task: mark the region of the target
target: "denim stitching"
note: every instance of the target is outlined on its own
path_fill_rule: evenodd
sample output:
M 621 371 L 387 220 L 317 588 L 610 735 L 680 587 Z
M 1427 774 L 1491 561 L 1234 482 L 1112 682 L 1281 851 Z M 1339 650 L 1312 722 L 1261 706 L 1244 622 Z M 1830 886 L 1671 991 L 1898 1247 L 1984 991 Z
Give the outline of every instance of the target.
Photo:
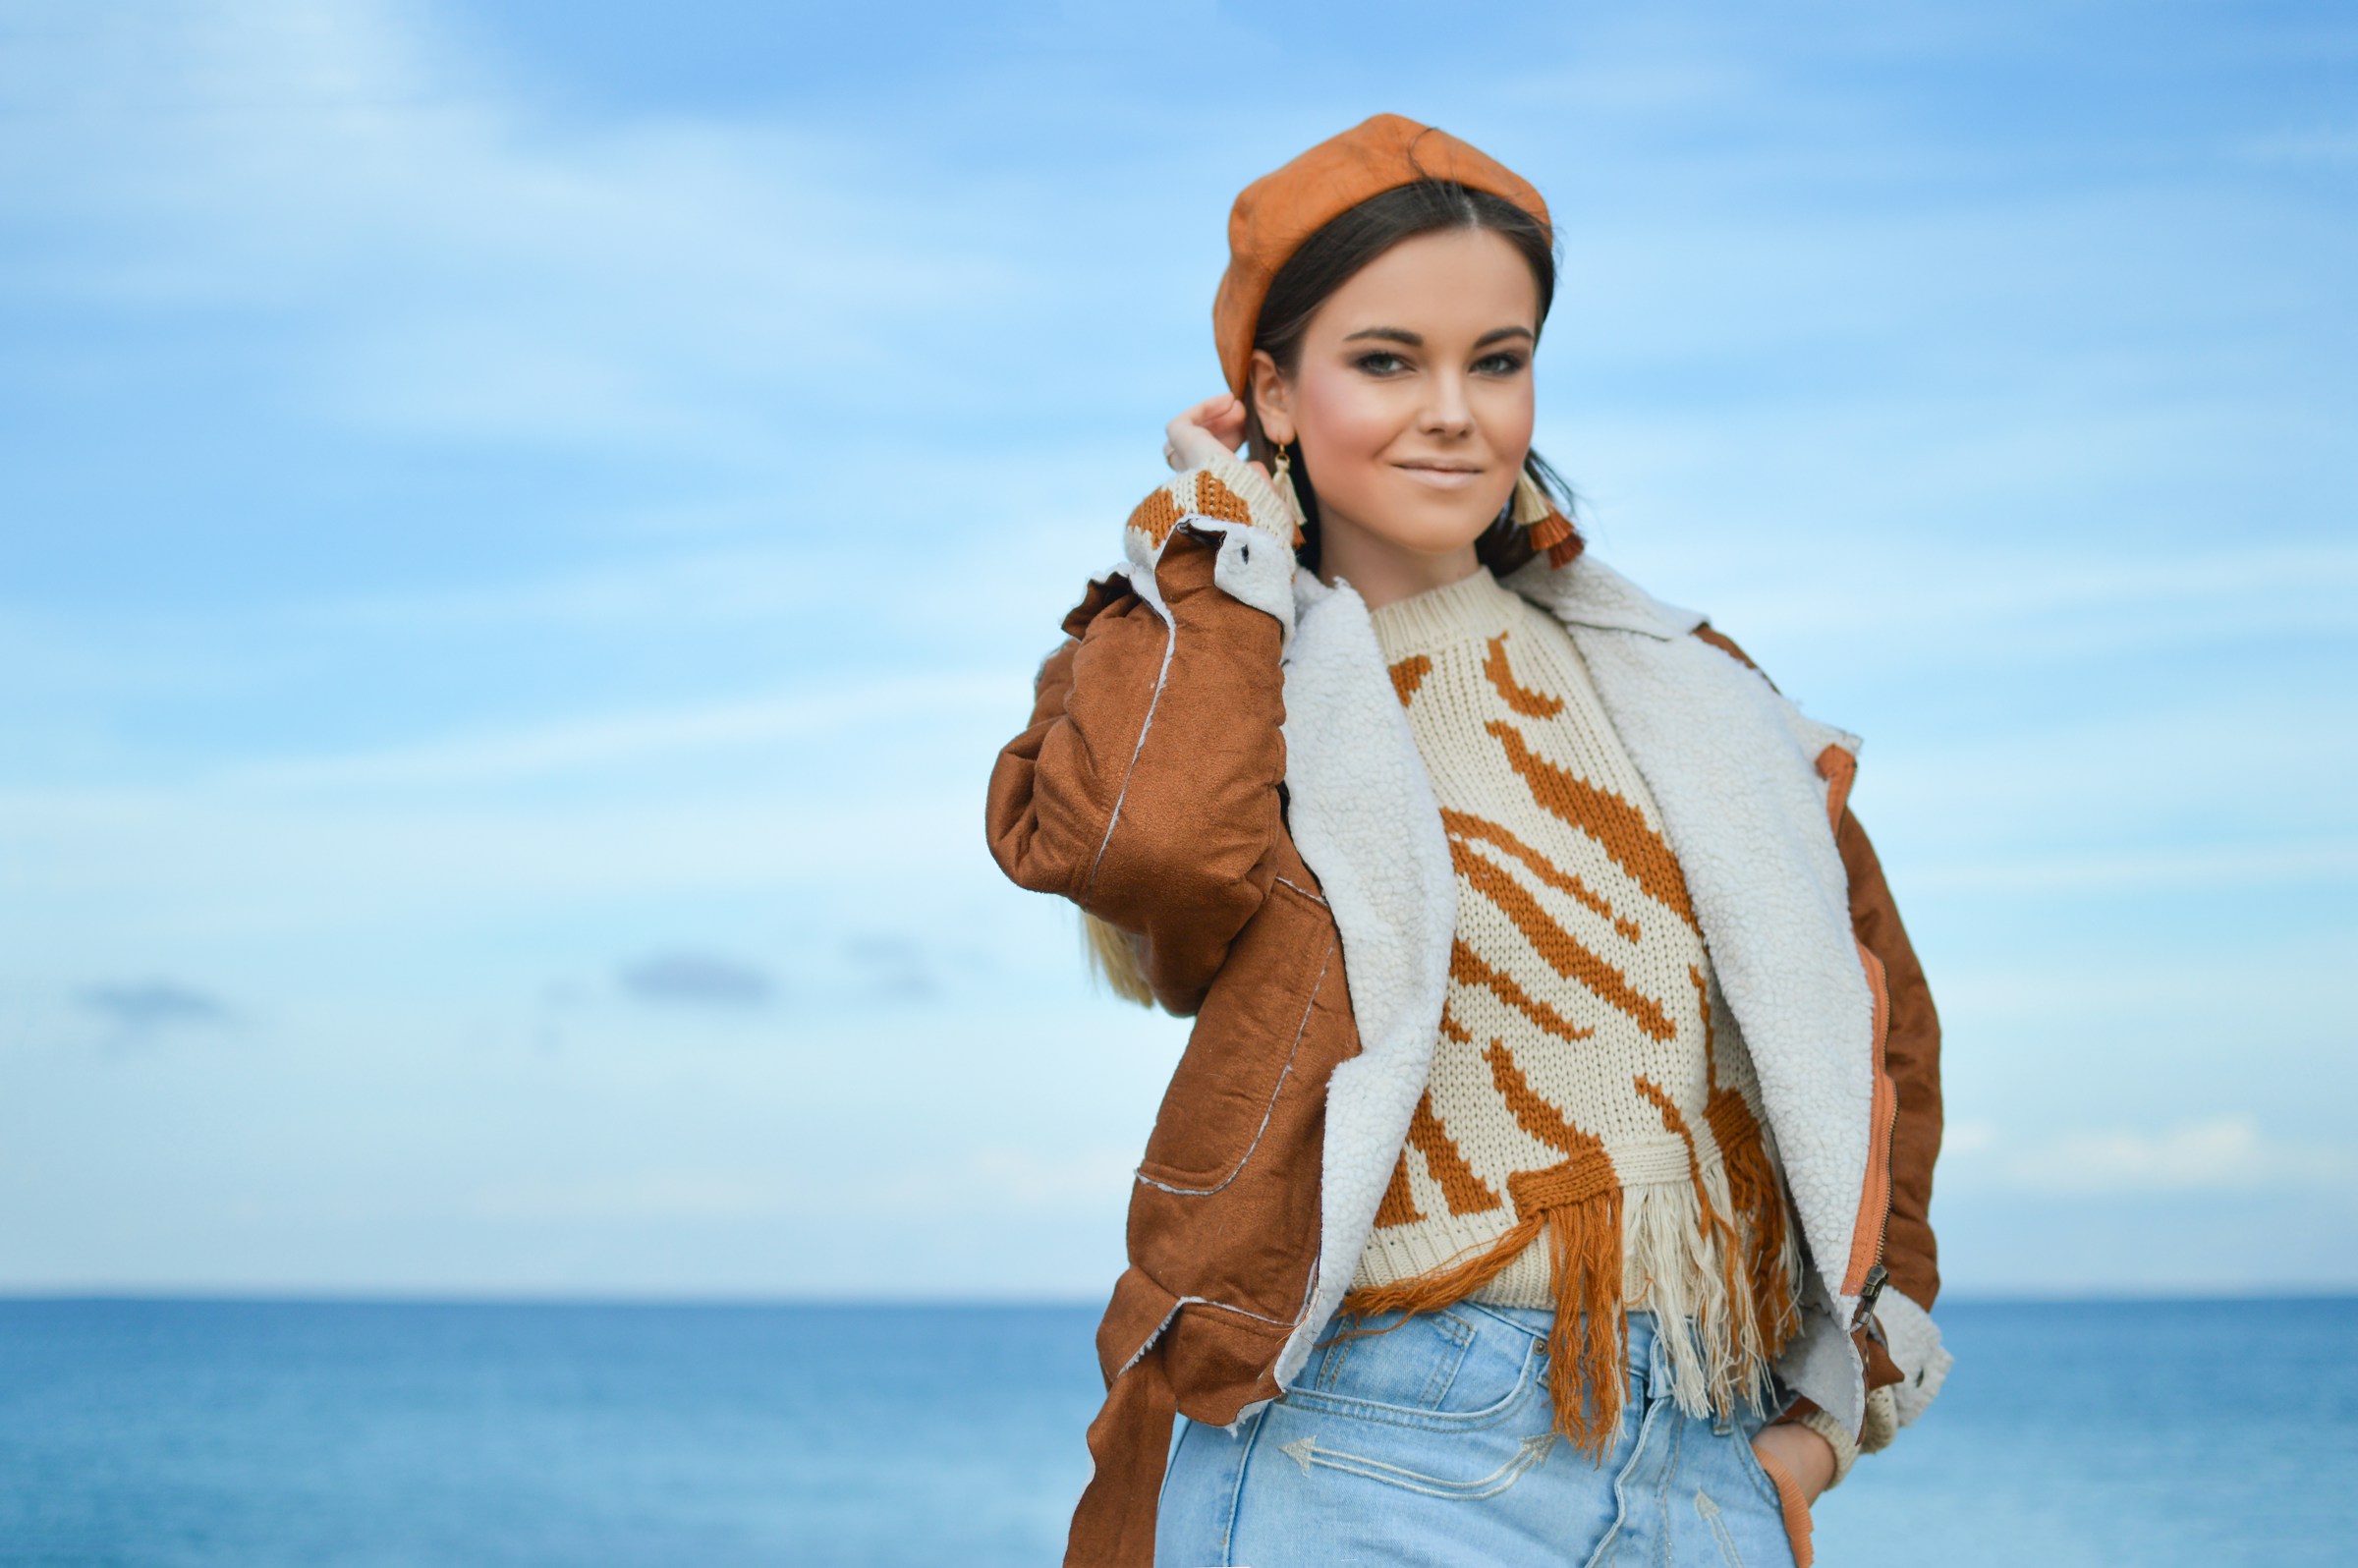
M 1660 1402 L 1648 1400 L 1629 1456 L 1616 1474 L 1613 1484 L 1615 1511 L 1613 1519 L 1584 1568 L 1605 1568 L 1615 1560 L 1624 1523 L 1628 1515 L 1628 1488 L 1631 1476 L 1643 1458 L 1654 1434 L 1662 1406 Z
M 1321 1449 L 1313 1437 L 1306 1440 L 1312 1444 L 1301 1457 L 1305 1466 L 1316 1464 L 1408 1491 L 1454 1500 L 1477 1500 L 1497 1495 L 1515 1484 L 1527 1472 L 1544 1462 L 1559 1436 L 1551 1430 L 1522 1439 L 1516 1455 L 1491 1474 L 1464 1484 L 1453 1482 L 1338 1449 Z
M 1533 1397 L 1540 1383 L 1534 1374 L 1535 1351 L 1528 1351 L 1513 1389 L 1498 1402 L 1482 1410 L 1462 1413 L 1431 1411 L 1299 1388 L 1288 1391 L 1282 1398 L 1288 1406 L 1381 1425 L 1439 1431 L 1468 1431 L 1493 1427 L 1508 1419 Z
M 1781 1518 L 1782 1500 L 1772 1479 L 1768 1477 L 1752 1445 L 1751 1438 L 1739 1424 L 1735 1439 L 1741 1450 L 1739 1460 L 1740 1468 L 1744 1469 L 1756 1489 L 1769 1506 L 1778 1510 Z
M 1723 1556 L 1730 1568 L 1746 1568 L 1734 1540 L 1723 1520 L 1723 1510 L 1700 1487 L 1696 1493 L 1696 1507 L 1698 1514 L 1707 1520 Z
M 1472 1325 L 1446 1311 L 1433 1315 L 1432 1321 L 1455 1353 L 1453 1357 L 1445 1353 L 1436 1358 L 1419 1397 L 1420 1408 L 1433 1411 L 1447 1394 L 1464 1364 L 1476 1335 Z
M 1253 1458 L 1263 1424 L 1263 1417 L 1257 1414 L 1253 1419 L 1251 1431 L 1244 1437 L 1244 1450 L 1238 1460 L 1226 1517 L 1221 1523 L 1219 1541 L 1222 1565 L 1233 1564 L 1234 1530 L 1247 1473 Z
M 1661 1568 L 1671 1568 L 1670 1544 L 1672 1540 L 1669 1495 L 1672 1478 L 1678 1473 L 1688 1422 L 1683 1412 L 1672 1409 L 1666 1418 L 1669 1422 L 1669 1455 L 1661 1468 L 1656 1489 L 1656 1531 Z M 1664 1403 L 1668 1403 L 1670 1396 L 1664 1395 Z

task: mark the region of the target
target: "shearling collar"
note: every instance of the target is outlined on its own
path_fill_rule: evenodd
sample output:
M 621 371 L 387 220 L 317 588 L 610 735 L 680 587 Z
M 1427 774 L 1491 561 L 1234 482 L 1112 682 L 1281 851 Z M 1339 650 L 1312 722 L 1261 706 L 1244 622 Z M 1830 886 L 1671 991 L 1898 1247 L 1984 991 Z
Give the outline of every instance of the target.
M 1635 632 L 1666 641 L 1688 635 L 1706 620 L 1703 614 L 1657 599 L 1585 550 L 1560 569 L 1548 566 L 1544 555 L 1538 555 L 1500 580 L 1530 601 L 1548 609 L 1568 625 Z

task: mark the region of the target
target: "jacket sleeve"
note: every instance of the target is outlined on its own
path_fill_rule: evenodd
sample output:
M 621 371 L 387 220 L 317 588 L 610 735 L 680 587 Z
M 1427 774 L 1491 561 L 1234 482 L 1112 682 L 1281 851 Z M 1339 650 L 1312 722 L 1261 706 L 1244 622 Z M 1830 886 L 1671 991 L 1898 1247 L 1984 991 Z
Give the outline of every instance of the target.
M 1926 978 L 1906 932 L 1873 846 L 1854 814 L 1845 807 L 1836 839 L 1849 880 L 1852 923 L 1859 939 L 1881 959 L 1888 995 L 1885 1065 L 1898 1098 L 1890 1151 L 1891 1191 L 1883 1260 L 1890 1289 L 1898 1290 L 1923 1311 L 1930 1312 L 1939 1289 L 1937 1245 L 1929 1214 L 1935 1167 L 1943 1130 L 1939 1064 L 1940 1027 Z
M 1888 1009 L 1885 1037 L 1885 1070 L 1897 1096 L 1889 1152 L 1890 1194 L 1882 1259 L 1888 1280 L 1873 1316 L 1869 1383 L 1890 1391 L 1887 1411 L 1871 1401 L 1859 1447 L 1874 1452 L 1922 1413 L 1937 1392 L 1952 1360 L 1931 1316 L 1939 1286 L 1937 1243 L 1930 1216 L 1935 1167 L 1942 1137 L 1943 1117 L 1939 1068 L 1940 1027 L 1928 984 L 1867 833 L 1846 807 L 1835 835 L 1848 877 L 1852 924 L 1859 940 L 1877 954 L 1883 968 Z
M 1837 1455 L 1832 1484 L 1840 1484 L 1860 1453 L 1879 1451 L 1924 1409 L 1937 1389 L 1951 1361 L 1929 1315 L 1938 1289 L 1937 1243 L 1929 1218 L 1934 1169 L 1941 1138 L 1942 1112 L 1938 1068 L 1939 1027 L 1930 991 L 1870 839 L 1846 806 L 1835 836 L 1847 875 L 1853 932 L 1882 963 L 1886 988 L 1885 1071 L 1897 1094 L 1890 1152 L 1890 1200 L 1881 1258 L 1888 1279 L 1873 1316 L 1874 1328 L 1857 1334 L 1867 1364 L 1869 1387 L 1863 1426 L 1853 1433 L 1806 1399 L 1786 1414 L 1824 1436 Z
M 1094 581 L 1062 625 L 1068 639 L 1042 661 L 1029 724 L 997 754 L 986 794 L 986 833 L 992 858 L 1018 886 L 1058 895 L 1140 939 L 1143 968 L 1159 1004 L 1182 1017 L 1194 1012 L 1235 938 L 1270 887 L 1283 824 L 1282 652 L 1292 633 L 1293 523 L 1259 471 L 1228 457 L 1182 472 L 1149 493 L 1123 529 L 1126 564 Z

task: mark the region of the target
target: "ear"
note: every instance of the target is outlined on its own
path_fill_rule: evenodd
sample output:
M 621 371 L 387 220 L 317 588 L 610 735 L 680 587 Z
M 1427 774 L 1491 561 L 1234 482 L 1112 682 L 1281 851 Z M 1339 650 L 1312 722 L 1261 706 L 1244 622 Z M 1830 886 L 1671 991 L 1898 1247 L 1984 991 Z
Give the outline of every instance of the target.
M 1248 369 L 1249 388 L 1263 430 L 1274 445 L 1290 445 L 1296 436 L 1292 414 L 1292 387 L 1277 367 L 1271 355 L 1266 350 L 1255 349 Z

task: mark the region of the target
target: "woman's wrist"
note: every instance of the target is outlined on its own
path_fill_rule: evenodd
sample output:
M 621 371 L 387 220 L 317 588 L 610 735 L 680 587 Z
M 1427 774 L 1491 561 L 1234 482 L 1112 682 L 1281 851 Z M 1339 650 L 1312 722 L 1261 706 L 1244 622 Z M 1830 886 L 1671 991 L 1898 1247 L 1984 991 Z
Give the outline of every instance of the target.
M 1766 1430 L 1807 1432 L 1817 1439 L 1817 1443 L 1798 1443 L 1792 1451 L 1799 1475 L 1811 1487 L 1814 1495 L 1832 1488 L 1846 1477 L 1859 1452 L 1855 1436 L 1827 1413 L 1813 1406 L 1804 1411 L 1784 1417 Z
M 1294 544 L 1295 523 L 1267 476 L 1259 467 L 1225 451 L 1194 451 L 1186 455 L 1193 460 L 1149 495 L 1131 515 L 1130 526 L 1141 531 L 1157 547 L 1171 525 L 1182 517 L 1197 517 L 1247 525 L 1281 545 L 1290 557 Z

